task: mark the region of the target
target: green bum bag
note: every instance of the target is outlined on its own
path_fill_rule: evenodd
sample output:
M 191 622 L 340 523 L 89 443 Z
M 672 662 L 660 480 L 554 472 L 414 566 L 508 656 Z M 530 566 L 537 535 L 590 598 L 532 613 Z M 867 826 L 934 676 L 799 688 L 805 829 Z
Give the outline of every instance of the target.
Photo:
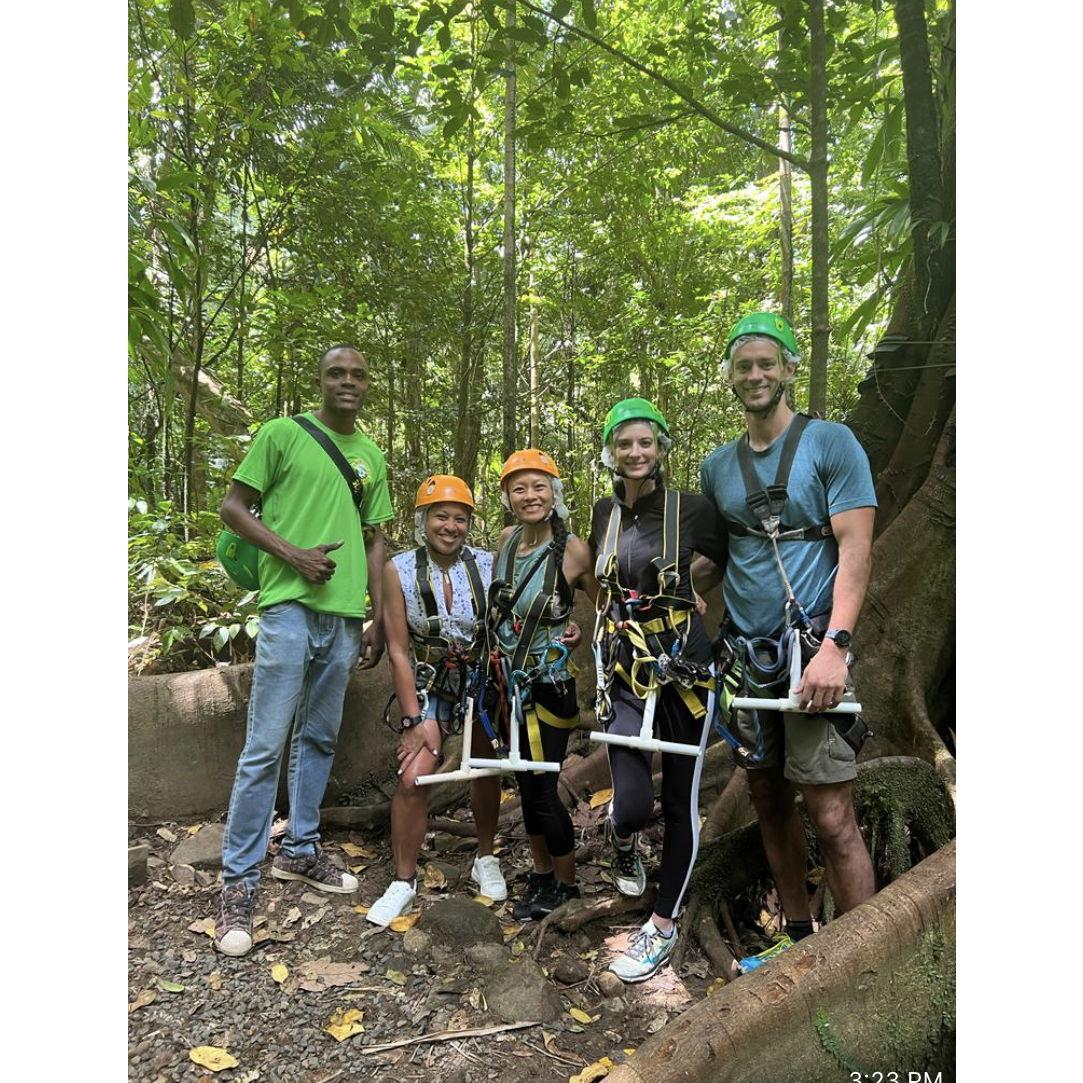
M 235 584 L 247 590 L 259 590 L 258 558 L 260 550 L 256 545 L 227 529 L 219 531 L 216 546 L 216 555 L 224 571 Z M 352 499 L 359 515 L 364 498 L 364 483 L 329 436 L 303 415 L 295 415 L 291 418 L 314 438 L 321 445 L 343 477 L 350 489 Z M 252 509 L 257 515 L 259 505 Z

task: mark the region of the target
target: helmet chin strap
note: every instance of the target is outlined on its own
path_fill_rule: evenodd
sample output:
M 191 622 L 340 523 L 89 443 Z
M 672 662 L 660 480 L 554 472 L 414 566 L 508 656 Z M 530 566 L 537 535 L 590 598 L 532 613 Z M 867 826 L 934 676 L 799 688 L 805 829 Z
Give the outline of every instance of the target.
M 731 389 L 742 405 L 746 413 L 761 417 L 765 417 L 774 411 L 785 394 L 786 386 L 781 380 L 778 387 L 769 401 L 761 407 L 751 407 L 742 399 L 735 386 L 731 384 Z

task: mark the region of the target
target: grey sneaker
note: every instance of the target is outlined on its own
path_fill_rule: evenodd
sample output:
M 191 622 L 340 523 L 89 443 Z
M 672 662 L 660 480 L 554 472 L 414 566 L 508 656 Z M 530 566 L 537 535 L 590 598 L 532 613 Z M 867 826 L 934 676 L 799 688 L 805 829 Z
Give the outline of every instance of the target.
M 644 893 L 646 886 L 646 873 L 641 859 L 637 851 L 637 836 L 633 835 L 630 841 L 623 847 L 614 830 L 611 861 L 612 879 L 619 893 L 629 897 L 639 897 Z
M 314 855 L 291 856 L 280 852 L 275 858 L 270 872 L 273 877 L 282 880 L 300 880 L 324 892 L 350 894 L 358 888 L 358 881 L 355 876 L 338 868 L 325 856 L 321 850 L 317 849 Z
M 221 895 L 219 912 L 215 924 L 215 944 L 219 951 L 229 956 L 243 956 L 251 950 L 252 944 L 251 928 L 255 896 L 255 891 L 249 892 L 243 883 L 224 885 Z
M 677 942 L 677 932 L 675 924 L 669 937 L 664 937 L 649 919 L 632 938 L 628 950 L 611 963 L 608 969 L 627 983 L 635 983 L 647 980 L 660 968 L 673 952 Z

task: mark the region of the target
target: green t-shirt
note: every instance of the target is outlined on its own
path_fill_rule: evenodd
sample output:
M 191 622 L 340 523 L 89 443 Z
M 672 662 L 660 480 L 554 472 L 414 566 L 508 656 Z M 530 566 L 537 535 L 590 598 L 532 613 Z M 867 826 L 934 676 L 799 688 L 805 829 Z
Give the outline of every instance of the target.
M 383 453 L 359 430 L 346 437 L 327 428 L 310 412 L 305 415 L 327 433 L 364 480 L 365 494 L 359 518 L 348 486 L 328 454 L 307 431 L 290 418 L 274 418 L 263 425 L 233 478 L 262 493 L 262 521 L 274 532 L 299 548 L 311 548 L 323 543 L 344 542 L 343 546 L 329 554 L 337 568 L 327 583 L 312 583 L 297 573 L 291 565 L 268 553 L 259 552 L 260 609 L 295 599 L 314 611 L 349 617 L 363 617 L 367 584 L 367 564 L 361 524 L 376 525 L 393 518 Z

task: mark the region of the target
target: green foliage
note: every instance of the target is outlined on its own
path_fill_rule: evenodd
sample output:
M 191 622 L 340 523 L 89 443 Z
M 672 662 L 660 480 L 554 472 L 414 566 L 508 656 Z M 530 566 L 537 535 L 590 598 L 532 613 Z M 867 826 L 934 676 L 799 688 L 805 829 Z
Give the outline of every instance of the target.
M 158 635 L 152 665 L 205 664 L 240 656 L 250 648 L 241 601 L 207 562 L 218 523 L 208 520 L 259 422 L 314 406 L 315 359 L 331 342 L 352 341 L 369 357 L 375 375 L 361 423 L 388 456 L 396 518 L 389 531 L 396 545 L 410 544 L 413 490 L 424 473 L 461 467 L 477 479 L 479 542 L 494 540 L 503 520 L 495 485 L 501 456 L 501 403 L 508 393 L 518 401 L 519 441 L 547 447 L 560 462 L 577 531 L 610 483 L 598 463 L 598 421 L 618 398 L 643 394 L 677 419 L 670 477 L 694 488 L 702 455 L 740 430 L 741 417 L 718 366 L 724 333 L 742 311 L 778 306 L 781 286 L 779 161 L 710 123 L 664 85 L 620 58 L 645 65 L 736 126 L 775 144 L 781 104 L 791 117 L 796 155 L 809 156 L 807 6 L 797 2 L 648 0 L 614 8 L 584 0 L 517 6 L 516 27 L 507 28 L 505 0 L 326 0 L 129 0 L 129 349 L 130 493 L 153 509 L 168 508 L 169 529 L 155 533 L 160 585 L 136 581 L 135 637 Z M 890 5 L 830 5 L 831 259 L 829 417 L 846 416 L 910 250 L 902 81 Z M 513 66 L 517 77 L 518 385 L 502 388 L 502 264 L 504 79 Z M 794 259 L 793 320 L 804 356 L 810 352 L 810 197 L 806 176 L 793 172 Z M 534 432 L 526 360 L 533 315 L 539 360 Z M 807 365 L 798 370 L 797 403 L 806 401 Z M 594 33 L 621 56 L 581 37 Z
M 259 622 L 255 607 L 256 592 L 243 592 L 229 580 L 214 557 L 214 544 L 221 524 L 216 515 L 201 512 L 190 516 L 177 512 L 170 501 L 161 501 L 151 509 L 142 499 L 129 498 L 128 582 L 129 586 L 129 667 L 134 673 L 159 672 L 250 660 Z

